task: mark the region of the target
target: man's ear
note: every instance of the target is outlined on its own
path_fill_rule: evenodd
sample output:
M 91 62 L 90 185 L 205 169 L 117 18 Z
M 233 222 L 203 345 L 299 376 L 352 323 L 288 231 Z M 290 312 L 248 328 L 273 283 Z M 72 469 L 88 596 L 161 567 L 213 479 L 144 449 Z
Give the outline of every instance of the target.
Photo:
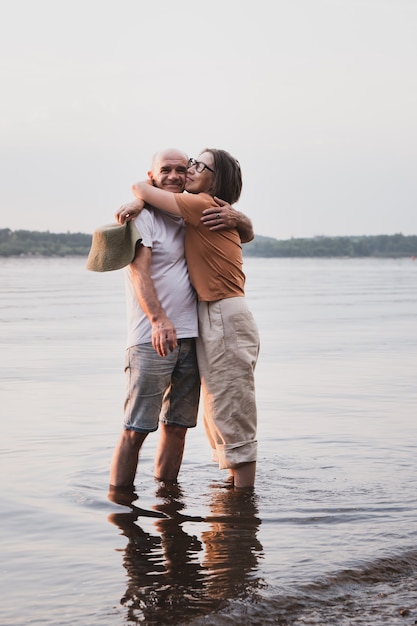
M 152 186 L 158 187 L 157 186 L 154 179 L 152 171 L 148 171 L 147 173 L 148 179 L 152 182 Z

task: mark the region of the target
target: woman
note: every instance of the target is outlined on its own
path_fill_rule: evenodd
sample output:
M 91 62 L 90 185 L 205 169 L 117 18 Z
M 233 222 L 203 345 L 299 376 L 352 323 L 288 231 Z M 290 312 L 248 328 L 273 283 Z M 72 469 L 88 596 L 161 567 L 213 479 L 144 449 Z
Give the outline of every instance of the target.
M 197 160 L 189 159 L 186 186 L 187 194 L 173 193 L 156 188 L 146 181 L 133 185 L 133 192 L 138 199 L 159 209 L 182 216 L 186 225 L 185 252 L 191 281 L 198 295 L 199 334 L 197 352 L 204 402 L 204 425 L 213 453 L 213 460 L 218 462 L 220 469 L 228 469 L 236 488 L 252 488 L 255 480 L 257 448 L 256 433 L 256 409 L 254 379 L 254 371 L 259 350 L 259 338 L 256 324 L 247 306 L 244 295 L 245 276 L 242 270 L 242 253 L 240 237 L 236 229 L 226 230 L 211 230 L 202 223 L 202 212 L 213 206 L 213 198 L 218 197 L 232 204 L 238 201 L 243 186 L 239 163 L 225 150 L 205 149 Z M 129 215 L 122 210 L 117 217 L 122 221 Z

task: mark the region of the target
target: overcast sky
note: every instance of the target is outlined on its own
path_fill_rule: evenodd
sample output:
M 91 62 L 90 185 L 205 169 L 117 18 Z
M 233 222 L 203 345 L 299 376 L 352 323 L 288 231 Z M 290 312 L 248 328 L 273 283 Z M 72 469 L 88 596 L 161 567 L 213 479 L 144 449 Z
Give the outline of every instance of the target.
M 145 178 L 153 152 L 166 147 L 179 147 L 194 157 L 205 147 L 226 148 L 241 162 L 245 188 L 237 207 L 252 218 L 256 233 L 281 239 L 322 235 L 417 234 L 417 1 L 411 0 L 205 0 L 181 3 L 164 0 L 12 0 L 3 2 L 0 29 L 1 88 L 0 107 L 1 157 L 0 228 L 80 232 L 91 232 L 96 226 L 113 221 L 113 212 L 131 197 L 130 185 L 136 180 Z

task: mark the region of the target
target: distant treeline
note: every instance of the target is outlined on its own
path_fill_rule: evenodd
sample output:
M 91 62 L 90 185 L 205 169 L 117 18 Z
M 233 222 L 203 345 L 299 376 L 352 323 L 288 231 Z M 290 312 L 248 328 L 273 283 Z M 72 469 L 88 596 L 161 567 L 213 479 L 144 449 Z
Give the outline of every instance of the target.
M 393 235 L 334 237 L 296 238 L 285 240 L 278 240 L 273 238 L 257 235 L 253 241 L 243 246 L 244 256 L 265 257 L 399 257 L 417 256 L 417 236 L 405 236 L 401 234 Z M 7 228 L 0 230 L 0 256 L 4 257 L 13 256 L 44 256 L 48 257 L 81 256 L 87 256 L 90 249 L 92 238 L 91 234 L 79 233 L 57 233 L 21 230 L 13 231 Z
M 331 237 L 323 236 L 311 238 L 293 238 L 285 241 L 257 235 L 252 242 L 245 244 L 244 249 L 245 256 L 268 257 L 387 257 L 395 258 L 417 256 L 417 236 L 405 236 L 401 234 L 393 235 L 363 236 Z
M 0 256 L 23 256 L 27 255 L 36 256 L 84 256 L 88 255 L 92 239 L 92 235 L 81 233 L 57 233 L 22 230 L 13 231 L 9 229 L 0 229 Z

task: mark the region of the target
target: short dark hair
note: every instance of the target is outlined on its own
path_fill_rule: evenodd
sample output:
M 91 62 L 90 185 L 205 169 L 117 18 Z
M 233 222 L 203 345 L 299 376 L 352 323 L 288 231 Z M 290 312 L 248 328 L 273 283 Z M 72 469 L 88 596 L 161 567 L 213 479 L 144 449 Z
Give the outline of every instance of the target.
M 243 184 L 241 170 L 239 162 L 229 153 L 225 150 L 206 148 L 200 154 L 207 152 L 212 154 L 214 162 L 213 167 L 214 171 L 213 178 L 213 183 L 211 191 L 212 195 L 220 198 L 232 204 L 238 201 L 241 194 Z

